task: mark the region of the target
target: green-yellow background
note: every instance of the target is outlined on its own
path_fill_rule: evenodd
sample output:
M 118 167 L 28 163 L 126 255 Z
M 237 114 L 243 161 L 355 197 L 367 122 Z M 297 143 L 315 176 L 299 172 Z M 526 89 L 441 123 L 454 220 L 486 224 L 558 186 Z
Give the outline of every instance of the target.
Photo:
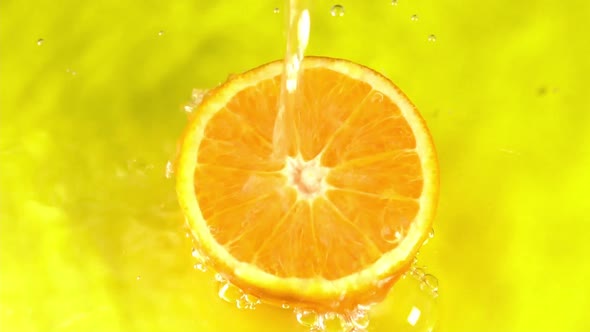
M 173 181 L 164 177 L 165 163 L 174 156 L 175 142 L 187 120 L 180 106 L 189 99 L 192 87 L 209 87 L 225 80 L 226 76 L 283 56 L 283 1 L 209 1 L 205 0 L 145 1 L 8 0 L 0 2 L 0 106 L 1 330 L 10 331 L 303 331 L 288 312 L 267 308 L 244 313 L 217 299 L 211 275 L 195 272 L 174 194 Z M 396 7 L 385 1 L 342 0 L 346 15 L 332 18 L 329 13 L 334 1 L 312 0 L 312 32 L 309 53 L 347 58 L 379 70 L 396 82 L 420 108 L 432 131 L 440 156 L 442 187 L 434 239 L 422 252 L 419 261 L 440 279 L 440 331 L 590 331 L 590 259 L 590 191 L 590 59 L 590 4 L 586 1 L 525 0 L 521 1 L 401 0 Z M 386 317 L 376 318 L 375 331 L 387 331 Z M 428 42 L 428 34 L 436 34 L 437 42 Z M 281 7 L 281 14 L 273 14 L 273 7 Z

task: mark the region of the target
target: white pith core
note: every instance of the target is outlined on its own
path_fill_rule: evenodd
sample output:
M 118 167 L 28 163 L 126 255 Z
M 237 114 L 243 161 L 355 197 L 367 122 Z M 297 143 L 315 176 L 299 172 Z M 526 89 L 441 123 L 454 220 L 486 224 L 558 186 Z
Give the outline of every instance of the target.
M 300 155 L 296 157 L 287 157 L 286 163 L 283 172 L 287 178 L 289 185 L 297 191 L 298 195 L 298 199 L 303 199 L 310 200 L 324 194 L 329 185 L 326 182 L 326 177 L 329 171 L 327 167 L 322 167 L 318 155 L 318 157 L 308 161 L 303 160 Z

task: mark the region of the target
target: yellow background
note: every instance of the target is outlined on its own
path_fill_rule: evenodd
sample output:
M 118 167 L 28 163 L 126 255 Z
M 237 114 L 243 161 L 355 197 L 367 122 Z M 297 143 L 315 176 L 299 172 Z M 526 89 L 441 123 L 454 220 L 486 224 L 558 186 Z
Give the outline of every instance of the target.
M 180 105 L 188 101 L 192 87 L 211 87 L 233 74 L 283 56 L 283 1 L 208 1 L 204 0 L 144 1 L 9 0 L 0 2 L 0 106 L 1 330 L 11 331 L 303 331 L 288 312 L 264 307 L 252 312 L 240 311 L 217 299 L 211 275 L 195 272 L 175 199 L 173 181 L 164 177 L 165 162 L 174 156 L 175 143 L 186 121 Z M 435 239 L 421 251 L 420 263 L 440 279 L 440 331 L 590 331 L 590 219 L 590 85 L 590 4 L 586 1 L 527 1 L 402 0 L 394 7 L 388 1 L 343 1 L 345 16 L 331 17 L 330 8 L 336 1 L 314 0 L 309 54 L 348 58 L 383 72 L 401 87 L 419 107 L 432 130 L 440 157 L 442 184 Z M 375 332 L 389 330 L 383 314 L 372 327 Z M 428 34 L 436 34 L 437 42 L 428 42 Z

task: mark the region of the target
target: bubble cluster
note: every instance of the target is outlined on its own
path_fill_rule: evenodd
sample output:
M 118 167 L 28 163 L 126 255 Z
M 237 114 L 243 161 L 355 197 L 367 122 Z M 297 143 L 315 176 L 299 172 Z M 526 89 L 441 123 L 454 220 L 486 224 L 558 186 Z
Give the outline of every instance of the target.
M 361 305 L 352 310 L 341 312 L 325 312 L 321 313 L 314 310 L 297 308 L 294 311 L 297 320 L 299 324 L 314 332 L 366 332 L 369 325 L 369 307 Z

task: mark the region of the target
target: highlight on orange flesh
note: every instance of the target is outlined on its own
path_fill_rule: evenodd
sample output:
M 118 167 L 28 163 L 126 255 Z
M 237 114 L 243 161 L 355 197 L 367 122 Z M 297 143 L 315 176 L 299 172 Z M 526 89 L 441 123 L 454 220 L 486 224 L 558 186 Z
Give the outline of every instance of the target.
M 438 167 L 432 139 L 421 116 L 405 95 L 388 79 L 368 68 L 345 60 L 306 56 L 292 112 L 293 122 L 283 143 L 288 155 L 281 157 L 273 152 L 273 133 L 281 88 L 282 61 L 273 62 L 233 77 L 207 94 L 192 116 L 184 135 L 177 164 L 177 190 L 180 203 L 199 248 L 216 271 L 246 292 L 272 303 L 287 303 L 319 310 L 342 310 L 380 300 L 396 279 L 406 271 L 431 229 L 438 195 Z

